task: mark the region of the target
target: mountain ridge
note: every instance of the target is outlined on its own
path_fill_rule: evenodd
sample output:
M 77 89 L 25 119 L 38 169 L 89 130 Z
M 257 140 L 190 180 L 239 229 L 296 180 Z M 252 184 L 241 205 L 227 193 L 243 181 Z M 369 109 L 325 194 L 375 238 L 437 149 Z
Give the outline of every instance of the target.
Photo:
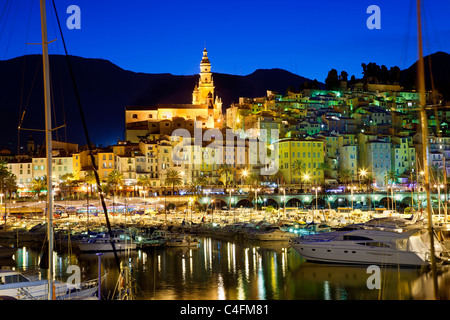
M 108 60 L 96 58 L 87 58 L 69 55 L 91 139 L 94 144 L 113 144 L 124 137 L 125 106 L 132 105 L 154 106 L 158 104 L 191 103 L 193 90 L 198 80 L 199 75 L 175 75 L 168 73 L 149 73 L 126 70 Z M 0 61 L 0 108 L 4 115 L 0 123 L 0 149 L 7 148 L 16 153 L 18 143 L 23 147 L 31 133 L 36 144 L 42 146 L 44 139 L 41 133 L 24 129 L 43 129 L 44 121 L 44 106 L 42 77 L 42 56 L 38 54 L 31 54 Z M 259 69 L 246 76 L 220 73 L 213 73 L 217 96 L 222 98 L 224 108 L 234 102 L 238 102 L 241 96 L 250 97 L 265 96 L 267 90 L 284 92 L 288 86 L 299 87 L 303 82 L 311 80 L 282 69 Z M 54 135 L 57 139 L 82 145 L 86 143 L 83 132 L 74 89 L 71 80 L 65 55 L 49 55 L 52 87 L 52 102 L 55 110 L 53 128 L 67 123 L 67 127 L 56 131 Z M 25 110 L 25 114 L 19 137 L 17 127 Z

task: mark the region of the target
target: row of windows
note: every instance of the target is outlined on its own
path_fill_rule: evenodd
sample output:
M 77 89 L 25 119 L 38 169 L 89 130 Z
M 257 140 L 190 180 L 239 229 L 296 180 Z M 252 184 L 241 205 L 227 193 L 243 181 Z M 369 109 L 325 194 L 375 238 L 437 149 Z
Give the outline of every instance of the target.
M 294 147 L 295 147 L 296 143 L 298 148 L 299 147 L 301 146 L 301 143 L 303 147 L 311 147 L 311 143 L 309 141 L 308 143 L 302 142 L 291 142 L 291 146 Z M 316 144 L 317 144 L 317 147 L 322 147 L 322 143 L 318 143 L 313 142 L 312 145 L 312 147 L 316 147 Z M 283 147 L 287 148 L 288 147 L 288 143 L 284 143 L 283 146 Z
M 312 152 L 312 158 L 320 158 L 320 152 Z M 289 157 L 289 153 L 287 152 L 284 153 L 284 158 L 288 158 Z M 296 158 L 296 153 L 294 152 L 292 152 L 292 158 Z M 297 152 L 297 158 L 301 158 L 301 153 L 299 152 Z M 306 158 L 306 152 L 303 152 L 302 155 L 303 158 Z M 307 155 L 308 158 L 311 158 L 311 152 L 308 152 Z M 281 154 L 280 153 L 279 158 L 283 158 L 283 155 Z

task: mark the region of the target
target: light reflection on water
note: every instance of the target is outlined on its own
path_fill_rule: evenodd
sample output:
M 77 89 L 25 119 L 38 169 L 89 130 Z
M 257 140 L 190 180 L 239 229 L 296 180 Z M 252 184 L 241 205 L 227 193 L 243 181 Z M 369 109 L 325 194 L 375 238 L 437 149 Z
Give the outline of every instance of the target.
M 200 246 L 195 248 L 157 248 L 149 250 L 136 250 L 131 255 L 119 254 L 122 263 L 131 265 L 135 279 L 134 286 L 137 299 L 176 300 L 338 300 L 388 300 L 433 299 L 432 272 L 410 269 L 386 268 L 381 271 L 381 289 L 368 289 L 367 280 L 370 275 L 365 267 L 357 267 L 308 263 L 287 243 L 258 243 L 223 241 L 207 238 L 201 238 Z M 54 270 L 56 279 L 65 280 L 71 274 L 66 274 L 67 266 L 74 264 L 79 266 L 84 279 L 96 278 L 98 274 L 98 257 L 94 254 L 55 252 L 54 257 L 55 265 Z M 104 298 L 111 298 L 118 280 L 118 270 L 112 253 L 105 253 L 102 257 L 102 271 L 108 275 L 102 285 L 102 294 Z M 20 270 L 28 270 L 38 267 L 40 255 L 38 250 L 19 248 L 11 264 Z M 438 282 L 441 299 L 449 299 L 450 267 L 443 267 L 439 273 Z

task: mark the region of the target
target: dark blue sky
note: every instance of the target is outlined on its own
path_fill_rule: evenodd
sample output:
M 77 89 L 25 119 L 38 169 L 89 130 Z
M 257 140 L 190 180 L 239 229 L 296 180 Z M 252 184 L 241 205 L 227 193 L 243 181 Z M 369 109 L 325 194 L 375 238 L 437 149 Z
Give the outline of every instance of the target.
M 396 65 L 403 69 L 408 67 L 417 60 L 416 25 L 416 0 L 297 1 L 284 0 L 272 1 L 258 0 L 194 1 L 178 0 L 164 1 L 142 0 L 114 1 L 86 0 L 56 0 L 69 53 L 83 57 L 107 59 L 124 69 L 138 72 L 186 75 L 198 73 L 202 50 L 206 43 L 214 72 L 245 75 L 261 68 L 281 68 L 306 77 L 324 81 L 329 69 L 345 70 L 351 75 L 361 76 L 361 63 L 375 62 L 389 67 Z M 21 55 L 41 52 L 41 46 L 25 44 L 40 41 L 39 0 L 2 0 L 0 7 L 0 59 L 4 60 Z M 450 1 L 446 0 L 424 1 L 424 55 L 439 51 L 450 52 L 450 26 L 447 21 L 450 10 Z M 68 16 L 66 10 L 69 5 L 78 5 L 81 10 L 81 30 L 69 30 L 65 25 Z M 365 24 L 370 15 L 365 12 L 370 5 L 378 5 L 381 10 L 381 30 L 369 30 Z M 53 15 L 51 1 L 47 1 L 49 39 L 59 38 L 56 27 L 56 20 Z M 64 54 L 61 40 L 50 45 L 50 53 Z

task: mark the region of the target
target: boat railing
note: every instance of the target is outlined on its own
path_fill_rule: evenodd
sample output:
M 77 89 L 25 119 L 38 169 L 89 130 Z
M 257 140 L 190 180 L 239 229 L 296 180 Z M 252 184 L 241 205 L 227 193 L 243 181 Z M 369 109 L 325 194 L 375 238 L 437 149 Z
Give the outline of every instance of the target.
M 24 297 L 20 300 L 38 300 L 33 295 L 24 288 L 18 288 L 18 296 L 22 296 Z

